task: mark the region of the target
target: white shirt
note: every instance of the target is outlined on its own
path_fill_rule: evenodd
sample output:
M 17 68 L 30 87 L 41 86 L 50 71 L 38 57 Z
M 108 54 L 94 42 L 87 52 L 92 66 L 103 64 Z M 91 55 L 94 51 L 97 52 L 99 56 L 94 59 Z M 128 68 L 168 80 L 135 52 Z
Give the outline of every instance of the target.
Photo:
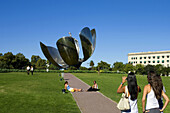
M 31 71 L 33 71 L 33 67 L 31 67 Z
M 30 70 L 30 67 L 28 65 L 27 70 Z
M 151 87 L 151 91 L 147 94 L 147 98 L 146 109 L 147 110 L 155 108 L 159 108 L 159 104 L 154 92 L 152 88 Z
M 131 96 L 128 97 L 128 98 L 130 106 L 130 112 L 126 111 L 121 112 L 123 113 L 138 113 L 137 100 L 138 99 L 132 100 L 131 101 Z M 125 92 L 128 92 L 128 88 L 129 87 L 125 86 Z

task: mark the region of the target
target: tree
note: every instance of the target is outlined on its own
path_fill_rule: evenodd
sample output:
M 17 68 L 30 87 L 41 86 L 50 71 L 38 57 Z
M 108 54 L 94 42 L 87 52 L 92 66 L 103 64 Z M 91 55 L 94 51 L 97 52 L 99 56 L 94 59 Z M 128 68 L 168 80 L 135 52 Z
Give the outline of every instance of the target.
M 13 52 L 9 52 L 4 54 L 2 60 L 1 58 L 2 62 L 1 66 L 2 64 L 2 68 L 11 69 L 13 69 L 14 68 L 12 64 L 12 60 L 16 57 L 11 53 Z
M 88 70 L 88 68 L 81 66 L 80 65 L 80 70 Z
M 37 62 L 36 63 L 36 68 L 39 69 L 46 69 L 46 60 L 39 58 Z
M 38 67 L 35 67 L 38 60 L 42 58 L 38 57 L 40 56 L 32 55 L 31 60 L 31 65 L 32 65 L 36 68 Z
M 110 68 L 110 64 L 109 64 L 105 62 L 101 61 L 102 62 L 99 62 L 97 67 L 101 70 L 109 70 Z
M 49 69 L 54 70 L 59 70 L 60 68 L 52 64 L 50 64 L 49 67 Z
M 125 66 L 123 63 L 124 62 L 115 62 L 113 65 L 113 70 L 116 71 L 123 71 Z
M 155 70 L 158 75 L 161 75 L 163 70 L 163 65 L 159 64 L 158 63 L 155 67 Z
M 68 70 L 77 70 L 77 68 L 73 66 L 69 66 Z
M 8 67 L 4 65 L 6 65 L 4 59 L 2 55 L 0 57 L 0 68 L 1 68 Z
M 135 68 L 136 70 L 137 75 L 138 74 L 143 74 L 141 75 L 145 74 L 145 70 L 144 65 L 140 64 L 137 64 Z
M 92 59 L 90 62 L 90 66 L 93 67 L 94 65 L 94 63 Z
M 124 70 L 127 74 L 129 71 L 133 72 L 134 70 L 134 66 L 131 64 L 126 64 Z
M 170 67 L 164 67 L 164 71 L 165 75 L 169 76 L 170 68 Z
M 90 64 L 92 70 L 94 66 L 94 63 L 91 59 Z
M 145 66 L 145 74 L 149 74 L 147 73 L 151 71 L 156 71 L 155 68 L 155 66 L 153 65 L 149 65 Z
M 16 54 L 14 59 L 12 60 L 12 64 L 15 69 L 22 69 L 26 68 L 27 65 L 29 65 L 29 60 L 25 58 L 25 56 L 21 53 L 17 53 L 19 54 Z

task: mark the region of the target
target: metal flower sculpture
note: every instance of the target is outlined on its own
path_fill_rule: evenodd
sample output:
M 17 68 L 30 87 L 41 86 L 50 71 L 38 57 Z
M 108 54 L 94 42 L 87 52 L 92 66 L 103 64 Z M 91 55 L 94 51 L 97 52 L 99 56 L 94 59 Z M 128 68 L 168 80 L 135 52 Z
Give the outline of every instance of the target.
M 41 41 L 40 43 L 41 48 L 43 52 L 43 53 L 45 56 L 51 63 L 60 68 L 68 68 L 70 66 L 74 66 L 78 68 L 79 68 L 81 64 L 89 58 L 93 53 L 95 49 L 96 43 L 96 33 L 95 29 L 90 30 L 88 27 L 84 27 L 79 34 L 81 41 L 82 48 L 83 52 L 84 58 L 79 58 L 79 50 L 80 52 L 78 41 L 74 38 L 70 36 L 63 37 L 58 40 L 56 44 L 58 48 L 57 50 L 56 48 L 44 45 Z

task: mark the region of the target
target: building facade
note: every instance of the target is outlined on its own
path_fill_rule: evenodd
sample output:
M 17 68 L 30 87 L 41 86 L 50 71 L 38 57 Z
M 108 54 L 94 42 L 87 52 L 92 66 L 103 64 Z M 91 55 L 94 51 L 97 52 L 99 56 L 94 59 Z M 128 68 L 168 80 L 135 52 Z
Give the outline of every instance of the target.
M 154 52 L 147 52 L 133 53 L 129 53 L 128 56 L 128 63 L 130 63 L 134 65 L 135 66 L 138 64 L 142 64 L 146 66 L 146 65 L 150 64 L 148 65 L 155 65 L 160 64 L 166 67 L 169 67 L 170 65 L 170 51 L 156 51 Z

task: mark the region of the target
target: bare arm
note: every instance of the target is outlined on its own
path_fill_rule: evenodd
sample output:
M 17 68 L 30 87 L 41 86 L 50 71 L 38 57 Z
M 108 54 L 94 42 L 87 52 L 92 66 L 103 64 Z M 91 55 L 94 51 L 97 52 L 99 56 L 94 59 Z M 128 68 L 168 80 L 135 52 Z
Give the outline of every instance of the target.
M 140 94 L 141 90 L 141 89 L 138 85 L 138 91 Z
M 117 93 L 124 93 L 125 91 L 125 85 L 123 88 L 123 84 L 126 82 L 126 78 L 128 77 L 122 77 L 122 82 L 118 88 L 117 91 Z
M 145 104 L 146 96 L 148 92 L 147 90 L 147 86 L 144 87 L 144 88 L 142 100 L 142 110 L 144 113 L 145 109 Z
M 164 111 L 164 110 L 168 104 L 170 100 L 169 100 L 168 96 L 163 92 L 165 91 L 162 91 L 162 95 L 163 97 L 166 101 L 163 107 L 160 111 Z
M 67 85 L 65 83 L 65 90 L 67 90 Z

